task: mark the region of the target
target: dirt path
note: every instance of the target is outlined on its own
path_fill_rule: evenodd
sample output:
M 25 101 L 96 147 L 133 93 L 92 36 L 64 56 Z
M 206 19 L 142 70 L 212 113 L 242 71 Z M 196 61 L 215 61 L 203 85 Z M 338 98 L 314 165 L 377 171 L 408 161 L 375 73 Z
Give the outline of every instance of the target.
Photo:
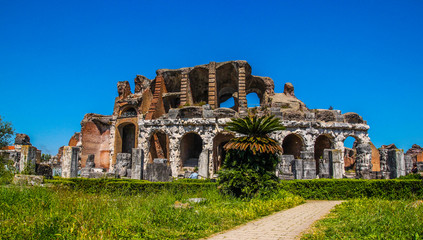
M 265 240 L 278 239 L 294 239 L 307 229 L 317 220 L 328 214 L 335 205 L 342 203 L 342 201 L 307 201 L 306 203 L 296 207 L 278 212 L 269 216 L 253 221 L 231 230 L 211 236 L 206 240 L 218 240 L 222 239 L 229 240 L 238 240 L 261 239 Z

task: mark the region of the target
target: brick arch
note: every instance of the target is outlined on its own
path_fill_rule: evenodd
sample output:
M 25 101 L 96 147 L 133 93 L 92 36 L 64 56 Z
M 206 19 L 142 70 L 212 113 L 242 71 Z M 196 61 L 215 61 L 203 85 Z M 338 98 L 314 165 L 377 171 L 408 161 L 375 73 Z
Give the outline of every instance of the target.
M 332 135 L 328 134 L 322 134 L 316 137 L 314 144 L 314 158 L 316 162 L 316 174 L 319 174 L 319 163 L 321 158 L 323 158 L 323 154 L 325 149 L 332 149 L 334 146 L 334 139 Z

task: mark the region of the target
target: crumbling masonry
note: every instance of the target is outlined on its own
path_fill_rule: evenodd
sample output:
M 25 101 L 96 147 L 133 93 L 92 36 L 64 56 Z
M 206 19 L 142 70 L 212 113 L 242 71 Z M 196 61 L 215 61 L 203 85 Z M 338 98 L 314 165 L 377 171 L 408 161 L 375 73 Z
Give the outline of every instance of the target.
M 367 123 L 356 113 L 342 113 L 338 110 L 308 109 L 304 103 L 295 97 L 293 84 L 286 83 L 283 93 L 274 93 L 274 83 L 271 78 L 252 75 L 251 66 L 245 61 L 231 61 L 220 63 L 212 62 L 208 64 L 174 70 L 164 69 L 157 70 L 155 79 L 151 80 L 139 75 L 135 79 L 135 89 L 132 94 L 128 81 L 124 81 L 117 84 L 118 91 L 112 115 L 87 114 L 81 122 L 81 132 L 76 134 L 69 143 L 72 148 L 67 148 L 61 158 L 64 166 L 76 166 L 74 162 L 79 148 L 81 166 L 84 170 L 84 176 L 89 176 L 93 166 L 104 171 L 119 177 L 165 181 L 173 177 L 187 176 L 196 166 L 199 170 L 199 175 L 205 178 L 214 178 L 221 166 L 225 153 L 222 146 L 234 136 L 223 129 L 230 118 L 246 116 L 250 110 L 260 114 L 273 114 L 281 118 L 286 130 L 276 132 L 271 137 L 279 141 L 284 151 L 276 174 L 282 179 L 341 178 L 346 177 L 367 178 L 392 178 L 400 176 L 410 171 L 410 163 L 405 164 L 403 151 L 396 149 L 384 149 L 379 152 L 370 141 Z M 254 92 L 260 100 L 260 106 L 249 110 L 246 96 Z M 354 149 L 344 148 L 344 140 L 350 136 L 354 137 L 356 141 Z M 232 108 L 224 108 L 220 105 L 231 98 L 234 104 Z M 67 170 L 62 172 L 74 177 L 75 171 Z M 88 157 L 90 165 L 86 166 Z

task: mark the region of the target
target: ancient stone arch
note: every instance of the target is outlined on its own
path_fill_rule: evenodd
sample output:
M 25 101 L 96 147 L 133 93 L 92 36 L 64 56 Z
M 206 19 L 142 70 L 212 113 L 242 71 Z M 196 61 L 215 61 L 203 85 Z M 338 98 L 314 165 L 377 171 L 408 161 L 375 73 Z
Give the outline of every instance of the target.
M 194 132 L 189 132 L 185 134 L 184 134 L 180 142 L 180 151 L 181 167 L 184 168 L 192 168 L 197 167 L 199 166 L 199 162 L 200 154 L 202 153 L 203 149 L 203 141 L 200 135 Z
M 193 106 L 194 105 L 202 103 L 208 103 L 208 91 L 209 73 L 208 69 L 203 67 L 196 67 L 190 71 L 188 75 L 190 91 L 189 92 L 191 93 L 190 98 L 190 102 Z
M 224 132 L 219 132 L 213 139 L 213 171 L 214 173 L 218 171 L 221 167 L 223 163 L 226 153 L 224 149 L 224 145 L 231 139 L 235 137 L 232 133 Z
M 234 98 L 235 110 L 237 110 L 239 105 L 238 100 L 239 94 L 238 96 L 239 86 L 239 77 L 238 72 L 236 66 L 232 62 L 228 62 L 216 68 L 216 81 L 217 95 L 218 97 L 217 102 L 218 102 L 217 106 L 219 107 L 221 103 L 225 102 L 228 99 L 232 97 Z
M 333 147 L 333 139 L 331 135 L 327 134 L 324 134 L 320 135 L 316 138 L 314 146 L 314 158 L 316 162 L 316 174 L 319 174 L 319 165 L 320 159 L 323 159 L 324 150 L 327 149 L 332 149 Z
M 287 135 L 283 140 L 282 146 L 284 155 L 293 155 L 295 159 L 299 159 L 301 155 L 301 151 L 303 151 L 305 146 L 303 138 L 299 135 L 294 133 L 290 133 L 292 134 Z
M 169 159 L 169 137 L 167 134 L 160 130 L 156 130 L 150 135 L 149 142 L 149 162 L 152 163 L 155 158 L 168 159 Z M 169 160 L 168 163 L 169 165 Z

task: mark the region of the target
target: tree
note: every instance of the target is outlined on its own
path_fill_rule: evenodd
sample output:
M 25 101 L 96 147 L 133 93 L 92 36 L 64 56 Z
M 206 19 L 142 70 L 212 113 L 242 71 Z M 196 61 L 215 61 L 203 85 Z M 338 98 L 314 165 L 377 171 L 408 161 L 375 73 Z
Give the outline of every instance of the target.
M 227 153 L 223 165 L 223 169 L 219 174 L 219 178 L 220 188 L 223 193 L 230 194 L 239 197 L 252 197 L 256 195 L 272 192 L 276 188 L 277 182 L 277 178 L 275 174 L 276 166 L 279 161 L 278 154 L 282 152 L 280 144 L 275 140 L 269 137 L 272 132 L 285 129 L 278 118 L 272 115 L 263 117 L 249 116 L 244 118 L 232 119 L 225 129 L 243 135 L 232 139 L 224 146 Z
M 11 123 L 9 122 L 3 122 L 1 116 L 0 117 L 0 148 L 7 146 L 10 144 L 10 140 L 14 133 L 14 131 Z

